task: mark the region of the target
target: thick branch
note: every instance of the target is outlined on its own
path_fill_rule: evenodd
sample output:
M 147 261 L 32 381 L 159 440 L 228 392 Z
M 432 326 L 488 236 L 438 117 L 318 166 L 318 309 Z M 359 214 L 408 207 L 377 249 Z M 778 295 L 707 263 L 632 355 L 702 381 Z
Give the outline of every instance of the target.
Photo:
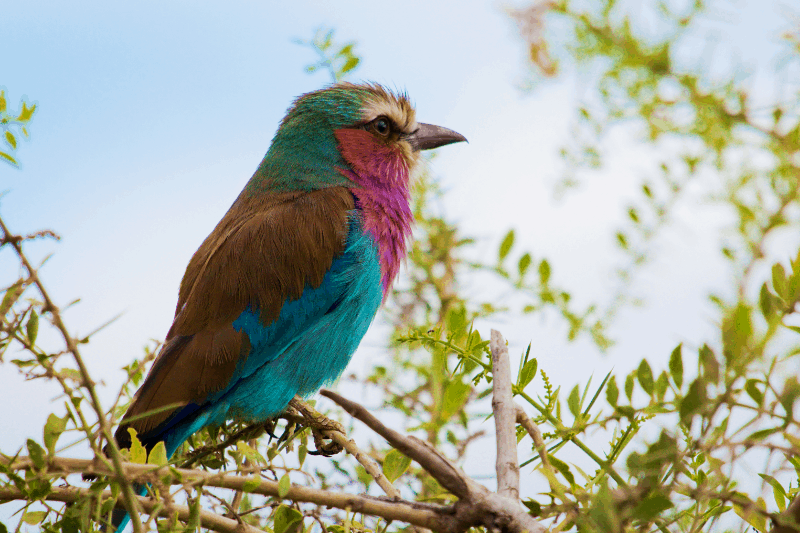
M 223 533 L 263 533 L 263 531 L 243 523 L 200 509 L 199 514 L 199 519 L 202 527 Z M 135 496 L 139 506 L 147 513 L 154 513 L 159 516 L 166 517 L 175 515 L 183 521 L 188 521 L 191 517 L 191 511 L 188 506 L 176 505 L 162 506 L 160 501 L 140 496 Z M 104 500 L 113 497 L 112 492 L 107 490 L 98 495 L 89 490 L 75 487 L 53 488 L 45 498 L 49 501 L 57 501 L 71 503 L 87 497 L 98 497 Z M 27 497 L 20 491 L 14 487 L 0 487 L 0 501 L 23 500 Z M 116 507 L 123 507 L 122 502 L 118 502 Z
M 314 489 L 293 485 L 282 499 L 309 503 L 382 517 L 389 521 L 396 520 L 436 531 L 449 532 L 461 531 L 453 528 L 455 510 L 451 507 L 403 501 L 392 501 L 370 497 L 365 495 L 357 495 Z M 232 474 L 212 473 L 200 470 L 191 470 L 130 463 L 123 463 L 125 474 L 131 481 L 146 482 L 157 478 L 159 482 L 168 485 L 200 485 L 223 488 L 281 498 L 277 482 Z M 92 460 L 65 458 L 53 458 L 49 464 L 48 472 L 57 475 L 64 475 L 74 473 L 91 473 L 97 475 L 113 475 L 112 471 Z M 31 468 L 33 463 L 26 457 L 21 457 L 9 465 L 12 470 L 21 470 Z
M 475 526 L 484 526 L 492 530 L 498 530 L 511 533 L 543 533 L 547 531 L 523 509 L 518 500 L 490 492 L 487 488 L 471 479 L 459 468 L 426 442 L 411 436 L 407 436 L 388 428 L 362 406 L 324 388 L 320 393 L 332 400 L 384 438 L 396 449 L 417 462 L 422 467 L 444 487 L 460 499 L 455 506 L 455 515 L 448 524 L 448 531 L 459 532 Z M 436 531 L 443 531 L 434 527 L 430 527 Z
M 517 454 L 516 425 L 516 409 L 513 401 L 511 376 L 508 349 L 502 336 L 497 330 L 492 329 L 490 345 L 492 357 L 492 382 L 493 390 L 492 407 L 494 415 L 497 447 L 496 466 L 497 481 L 498 487 L 497 494 L 519 500 L 519 467 Z

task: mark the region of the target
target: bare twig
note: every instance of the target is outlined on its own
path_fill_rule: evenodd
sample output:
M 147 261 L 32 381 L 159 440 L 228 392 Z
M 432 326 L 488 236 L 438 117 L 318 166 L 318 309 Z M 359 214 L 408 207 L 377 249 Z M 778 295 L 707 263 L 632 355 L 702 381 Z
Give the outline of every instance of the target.
M 527 414 L 521 406 L 517 405 L 516 408 L 516 422 L 522 426 L 531 437 L 544 467 L 549 470 L 552 470 L 552 466 L 550 463 L 547 453 L 546 445 L 541 432 L 536 424 L 529 418 Z
M 496 466 L 498 494 L 517 500 L 519 499 L 519 466 L 517 454 L 516 425 L 516 409 L 513 401 L 511 376 L 508 349 L 502 336 L 497 330 L 492 329 L 490 345 L 492 357 L 492 382 L 493 390 L 492 407 L 494 415 L 497 447 Z
M 54 304 L 39 277 L 36 269 L 32 266 L 23 252 L 18 238 L 12 235 L 0 217 L 0 228 L 3 232 L 3 242 L 9 244 L 14 249 L 28 273 L 30 278 L 36 286 L 44 301 L 43 311 L 51 313 L 52 321 L 63 337 L 68 351 L 73 355 L 77 365 L 83 381 L 83 385 L 89 394 L 92 406 L 96 413 L 101 432 L 108 444 L 107 449 L 114 467 L 113 475 L 120 483 L 123 499 L 131 516 L 131 522 L 135 533 L 142 533 L 142 525 L 137 512 L 136 501 L 136 495 L 129 481 L 124 478 L 122 468 L 122 456 L 107 421 L 94 385 L 87 368 L 78 349 L 76 340 L 72 337 L 61 318 L 59 308 Z M 94 449 L 95 457 L 100 458 L 102 454 L 99 449 Z

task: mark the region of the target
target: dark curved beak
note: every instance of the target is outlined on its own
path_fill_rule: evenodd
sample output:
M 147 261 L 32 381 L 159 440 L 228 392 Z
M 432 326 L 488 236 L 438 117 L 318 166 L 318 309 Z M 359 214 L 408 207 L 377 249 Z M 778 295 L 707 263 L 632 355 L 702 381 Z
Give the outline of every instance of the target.
M 431 149 L 458 142 L 468 142 L 464 136 L 452 130 L 442 127 L 434 125 L 422 123 L 418 123 L 418 129 L 407 138 L 415 151 Z

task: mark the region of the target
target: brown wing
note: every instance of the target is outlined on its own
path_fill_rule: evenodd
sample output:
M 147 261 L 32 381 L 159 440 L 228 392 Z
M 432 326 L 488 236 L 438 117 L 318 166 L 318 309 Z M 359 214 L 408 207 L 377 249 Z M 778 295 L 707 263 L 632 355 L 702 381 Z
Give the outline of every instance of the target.
M 354 207 L 353 197 L 346 188 L 337 187 L 312 191 L 262 195 L 256 199 L 242 194 L 190 260 L 181 284 L 175 318 L 164 345 L 145 381 L 137 393 L 116 434 L 117 441 L 124 447 L 130 443 L 127 427 L 131 427 L 144 436 L 167 420 L 182 405 L 202 402 L 209 393 L 221 390 L 227 386 L 240 358 L 247 356 L 250 346 L 247 335 L 233 329 L 232 322 L 248 307 L 259 310 L 261 320 L 266 326 L 278 317 L 286 298 L 298 299 L 306 286 L 319 287 L 334 258 L 343 252 L 347 235 L 347 212 Z M 126 420 L 168 406 L 173 407 L 130 422 Z

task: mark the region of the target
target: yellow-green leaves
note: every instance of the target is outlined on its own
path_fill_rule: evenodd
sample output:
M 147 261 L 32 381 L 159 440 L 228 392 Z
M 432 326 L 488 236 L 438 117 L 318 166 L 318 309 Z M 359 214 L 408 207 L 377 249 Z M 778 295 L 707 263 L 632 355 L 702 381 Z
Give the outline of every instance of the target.
M 383 464 L 383 472 L 389 481 L 393 482 L 401 476 L 409 467 L 412 460 L 393 448 L 386 455 Z
M 134 463 L 141 464 L 147 464 L 147 452 L 146 450 L 137 437 L 137 432 L 132 428 L 126 428 L 131 438 L 130 456 L 129 460 Z
M 168 463 L 168 459 L 166 450 L 165 445 L 163 441 L 159 442 L 153 447 L 148 456 L 147 463 L 152 465 L 163 466 Z
M 31 310 L 30 316 L 26 325 L 26 335 L 30 344 L 34 345 L 38 334 L 39 324 L 39 316 L 35 310 Z
M 291 480 L 289 474 L 284 474 L 280 479 L 278 483 L 278 493 L 279 497 L 284 498 L 288 493 L 291 487 Z
M 44 443 L 48 451 L 51 455 L 55 453 L 55 446 L 61 434 L 65 431 L 67 423 L 70 417 L 67 415 L 62 418 L 57 417 L 55 414 L 50 414 L 43 430 L 44 435 L 43 436 Z
M 12 126 L 20 129 L 23 136 L 27 138 L 28 134 L 26 126 L 30 121 L 36 109 L 36 104 L 30 106 L 23 99 L 21 111 L 17 114 L 9 111 L 4 91 L 0 91 L 0 125 L 3 131 L 3 139 L 8 147 L 7 151 L 0 149 L 0 159 L 16 167 L 18 162 L 12 154 L 18 147 L 17 137 L 11 130 Z
M 289 527 L 302 520 L 303 516 L 298 510 L 284 505 L 279 505 L 273 514 L 273 529 L 274 533 L 285 533 Z
M 669 366 L 670 374 L 677 388 L 680 390 L 683 383 L 683 372 L 682 349 L 682 342 L 671 353 L 669 360 Z
M 498 252 L 498 258 L 500 262 L 501 262 L 507 257 L 513 246 L 515 239 L 515 233 L 512 228 L 505 236 L 501 242 Z

